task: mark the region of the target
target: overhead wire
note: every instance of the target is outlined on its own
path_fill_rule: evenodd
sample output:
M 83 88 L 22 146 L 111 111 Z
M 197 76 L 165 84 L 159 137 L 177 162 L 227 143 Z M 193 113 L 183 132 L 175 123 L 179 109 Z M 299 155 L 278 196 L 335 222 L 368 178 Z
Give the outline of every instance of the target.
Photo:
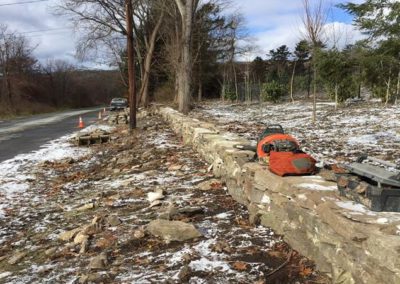
M 6 3 L 0 4 L 0 7 L 5 6 L 11 6 L 18 5 L 29 4 L 41 2 L 46 2 L 51 0 L 33 0 L 31 1 L 16 2 L 12 3 Z

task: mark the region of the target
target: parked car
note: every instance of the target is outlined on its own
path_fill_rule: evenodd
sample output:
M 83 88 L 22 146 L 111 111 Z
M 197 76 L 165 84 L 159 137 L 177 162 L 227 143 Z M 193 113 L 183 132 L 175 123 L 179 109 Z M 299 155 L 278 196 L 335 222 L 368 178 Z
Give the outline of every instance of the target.
M 128 103 L 127 99 L 123 98 L 114 98 L 111 100 L 110 107 L 110 111 L 121 110 L 123 110 L 128 107 Z

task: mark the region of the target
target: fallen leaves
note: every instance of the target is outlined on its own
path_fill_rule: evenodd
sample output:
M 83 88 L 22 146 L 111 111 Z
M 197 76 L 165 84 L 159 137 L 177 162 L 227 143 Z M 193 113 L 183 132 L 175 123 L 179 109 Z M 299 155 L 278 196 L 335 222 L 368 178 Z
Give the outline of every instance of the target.
M 244 262 L 238 261 L 233 263 L 232 268 L 238 271 L 244 271 L 248 269 L 249 268 L 249 264 Z

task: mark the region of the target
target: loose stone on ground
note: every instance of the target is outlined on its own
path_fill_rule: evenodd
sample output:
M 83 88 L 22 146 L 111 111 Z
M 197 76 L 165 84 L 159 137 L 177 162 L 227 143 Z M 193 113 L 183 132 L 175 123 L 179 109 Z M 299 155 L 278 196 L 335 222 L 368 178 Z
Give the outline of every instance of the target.
M 0 259 L 0 280 L 9 283 L 61 283 L 72 282 L 87 283 L 92 282 L 115 283 L 179 283 L 184 282 L 207 283 L 311 283 L 310 281 L 328 282 L 328 278 L 316 271 L 313 262 L 296 253 L 278 273 L 266 276 L 272 271 L 284 263 L 292 252 L 291 248 L 268 228 L 252 226 L 248 221 L 248 213 L 244 206 L 238 204 L 227 194 L 225 186 L 208 171 L 210 165 L 204 162 L 196 152 L 183 144 L 158 116 L 150 116 L 129 136 L 125 125 L 119 125 L 111 135 L 111 143 L 90 146 L 90 155 L 75 158 L 73 163 L 55 160 L 34 167 L 35 176 L 27 193 L 29 197 L 19 203 L 20 210 L 11 211 L 1 219 L 0 254 L 6 257 Z M 204 191 L 198 189 L 204 181 Z M 151 201 L 159 203 L 151 207 Z

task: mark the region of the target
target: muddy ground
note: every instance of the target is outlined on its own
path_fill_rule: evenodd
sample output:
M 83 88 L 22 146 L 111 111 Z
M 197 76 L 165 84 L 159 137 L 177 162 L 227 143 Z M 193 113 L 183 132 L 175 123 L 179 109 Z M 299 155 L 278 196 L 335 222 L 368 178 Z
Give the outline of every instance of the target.
M 12 197 L 0 196 L 3 204 L 0 222 L 0 283 L 268 283 L 329 283 L 328 277 L 316 271 L 313 262 L 295 251 L 270 229 L 249 224 L 246 209 L 234 201 L 227 193 L 225 186 L 207 171 L 208 166 L 191 148 L 184 146 L 160 118 L 155 116 L 140 122 L 139 128 L 130 135 L 124 126 L 119 126 L 113 130 L 111 143 L 92 146 L 88 149 L 79 149 L 75 156 L 69 158 L 45 160 L 38 164 L 20 159 L 15 165 L 21 178 L 15 177 L 12 183 L 15 189 L 21 179 L 29 185 L 24 191 L 13 193 Z M 171 240 L 171 236 L 155 236 L 146 229 L 147 224 L 157 219 L 169 221 L 180 221 L 186 224 L 193 224 L 198 236 L 181 241 Z

